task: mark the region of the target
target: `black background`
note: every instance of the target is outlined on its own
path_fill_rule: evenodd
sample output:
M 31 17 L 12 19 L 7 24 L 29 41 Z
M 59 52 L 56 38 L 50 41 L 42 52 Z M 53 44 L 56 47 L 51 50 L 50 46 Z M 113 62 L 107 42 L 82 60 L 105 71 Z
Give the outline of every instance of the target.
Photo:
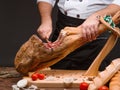
M 0 5 L 0 66 L 14 66 L 14 59 L 17 52 L 22 44 L 27 41 L 32 34 L 36 33 L 38 27 L 40 23 L 40 19 L 38 10 L 36 2 L 36 0 L 1 0 Z M 120 56 L 120 39 L 117 43 L 116 47 L 111 51 L 113 52 L 108 55 L 112 58 L 110 59 L 112 59 L 116 58 Z M 54 21 L 56 20 L 55 15 L 56 11 L 54 11 L 53 16 Z
M 16 53 L 21 45 L 34 33 L 36 33 L 36 31 L 38 27 L 40 21 L 39 14 L 37 8 L 36 1 L 34 0 L 3 0 L 3 1 L 1 0 L 0 5 L 0 66 L 13 66 L 14 64 L 14 58 L 16 54 Z

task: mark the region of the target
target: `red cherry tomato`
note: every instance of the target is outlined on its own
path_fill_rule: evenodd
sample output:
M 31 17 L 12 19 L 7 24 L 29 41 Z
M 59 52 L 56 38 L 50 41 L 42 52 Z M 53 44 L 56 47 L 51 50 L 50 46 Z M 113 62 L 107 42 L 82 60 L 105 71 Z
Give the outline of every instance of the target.
M 38 78 L 41 80 L 43 80 L 45 77 L 45 75 L 43 74 L 38 74 Z
M 108 90 L 110 89 L 106 86 L 102 86 L 97 90 Z
M 81 83 L 80 84 L 80 90 L 88 90 L 88 88 L 89 84 L 87 82 L 83 82 Z
M 32 80 L 34 81 L 38 79 L 38 75 L 35 73 L 34 72 L 31 76 Z

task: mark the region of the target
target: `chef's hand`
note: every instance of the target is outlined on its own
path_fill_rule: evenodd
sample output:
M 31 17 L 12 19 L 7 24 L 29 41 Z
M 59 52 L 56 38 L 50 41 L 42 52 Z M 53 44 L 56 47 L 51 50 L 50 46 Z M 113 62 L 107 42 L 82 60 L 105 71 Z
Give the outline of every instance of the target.
M 87 18 L 82 25 L 78 26 L 82 28 L 82 38 L 85 40 L 90 41 L 95 40 L 98 35 L 98 30 L 99 22 L 98 18 L 95 17 L 97 16 L 91 16 Z
M 42 39 L 47 40 L 48 40 L 52 32 L 52 24 L 46 23 L 42 24 L 41 24 L 37 30 L 38 33 Z

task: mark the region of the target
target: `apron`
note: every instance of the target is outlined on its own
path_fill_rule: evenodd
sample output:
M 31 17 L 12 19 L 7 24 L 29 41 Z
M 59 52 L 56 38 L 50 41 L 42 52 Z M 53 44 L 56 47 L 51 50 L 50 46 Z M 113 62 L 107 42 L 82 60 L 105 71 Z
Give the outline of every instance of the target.
M 51 66 L 52 69 L 59 69 L 74 70 L 87 70 L 93 61 L 99 53 L 100 51 L 103 47 L 107 40 L 109 35 L 108 31 L 106 31 L 106 32 L 102 34 L 95 40 L 91 42 L 87 43 L 81 47 L 77 49 L 68 55 L 60 61 L 57 63 Z M 60 30 L 67 26 L 76 27 L 82 24 L 85 20 L 81 19 L 79 19 L 67 16 L 63 14 L 58 10 L 58 17 L 57 19 L 55 31 L 53 33 L 52 37 L 52 41 L 55 41 L 57 38 L 59 34 Z M 99 70 L 104 70 L 105 68 L 109 63 L 108 63 L 104 60 L 101 65 Z

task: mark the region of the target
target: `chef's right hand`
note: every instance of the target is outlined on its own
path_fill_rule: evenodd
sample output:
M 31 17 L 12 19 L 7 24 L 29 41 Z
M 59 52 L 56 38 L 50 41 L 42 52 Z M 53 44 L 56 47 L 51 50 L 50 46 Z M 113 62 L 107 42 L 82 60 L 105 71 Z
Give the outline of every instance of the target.
M 52 25 L 47 23 L 43 23 L 45 24 L 41 24 L 38 28 L 37 31 L 41 38 L 47 40 L 48 40 L 52 32 Z

